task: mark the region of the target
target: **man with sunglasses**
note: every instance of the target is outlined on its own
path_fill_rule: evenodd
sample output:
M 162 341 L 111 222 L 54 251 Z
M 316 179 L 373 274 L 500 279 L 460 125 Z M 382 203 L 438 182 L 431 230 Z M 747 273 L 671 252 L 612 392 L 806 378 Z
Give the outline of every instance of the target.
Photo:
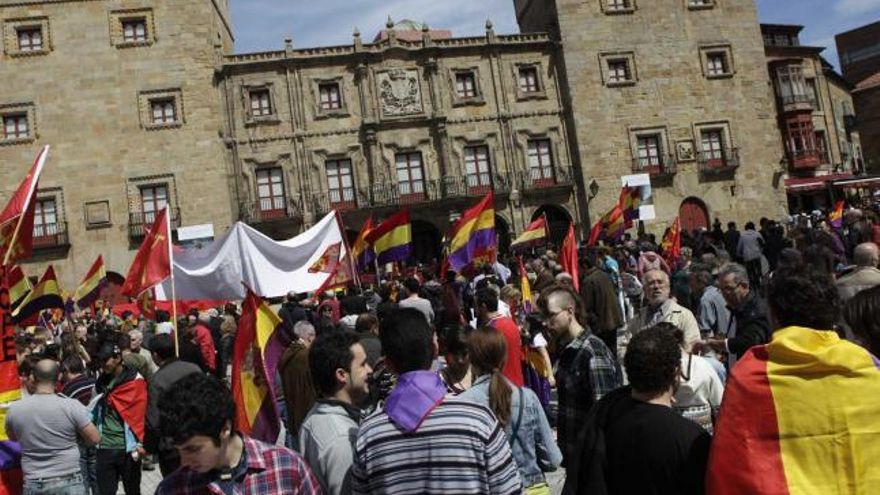
M 545 325 L 555 339 L 559 355 L 556 374 L 558 393 L 557 441 L 562 452 L 564 465 L 578 453 L 578 431 L 585 421 L 592 405 L 608 393 L 621 386 L 621 376 L 616 359 L 603 341 L 577 319 L 579 298 L 572 288 L 562 285 L 555 285 L 546 289 L 538 300 L 538 304 L 545 318 Z

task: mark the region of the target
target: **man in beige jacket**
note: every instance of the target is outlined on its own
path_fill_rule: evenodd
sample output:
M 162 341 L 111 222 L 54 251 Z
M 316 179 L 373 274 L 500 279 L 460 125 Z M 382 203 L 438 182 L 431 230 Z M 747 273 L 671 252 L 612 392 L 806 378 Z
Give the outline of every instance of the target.
M 694 343 L 700 341 L 701 337 L 697 321 L 691 311 L 683 307 L 670 297 L 670 278 L 663 270 L 655 269 L 645 272 L 642 279 L 644 294 L 644 304 L 637 317 L 630 321 L 627 330 L 630 335 L 634 335 L 661 322 L 667 322 L 673 324 L 684 332 L 685 343 L 684 347 L 686 351 L 690 352 Z

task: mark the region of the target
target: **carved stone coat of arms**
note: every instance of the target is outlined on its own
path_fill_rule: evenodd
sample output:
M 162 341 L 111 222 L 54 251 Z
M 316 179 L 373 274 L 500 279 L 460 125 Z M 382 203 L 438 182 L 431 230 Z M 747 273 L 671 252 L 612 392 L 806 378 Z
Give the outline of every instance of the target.
M 383 116 L 398 116 L 422 113 L 421 93 L 418 78 L 418 71 L 413 69 L 396 69 L 378 74 L 379 97 Z

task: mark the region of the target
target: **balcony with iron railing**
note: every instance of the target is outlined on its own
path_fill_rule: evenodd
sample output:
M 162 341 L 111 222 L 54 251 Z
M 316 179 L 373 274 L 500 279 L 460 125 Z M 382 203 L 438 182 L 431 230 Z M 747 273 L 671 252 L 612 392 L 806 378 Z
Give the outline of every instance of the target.
M 698 153 L 698 165 L 701 178 L 705 180 L 726 180 L 732 178 L 740 164 L 738 148 L 725 148 L 720 150 L 706 151 Z
M 829 154 L 827 150 L 817 149 L 809 150 L 797 150 L 788 152 L 789 163 L 792 170 L 810 170 L 819 167 L 820 165 L 829 163 Z
M 129 212 L 129 236 L 131 240 L 139 239 L 145 236 L 147 232 L 151 229 L 159 213 L 160 212 L 155 211 L 151 212 Z M 180 224 L 180 219 L 179 208 L 170 208 L 171 219 L 171 228 L 176 229 Z
M 674 155 L 671 154 L 667 155 L 662 155 L 654 157 L 646 157 L 636 158 L 632 160 L 632 171 L 635 173 L 647 173 L 654 179 L 660 180 L 667 179 L 671 179 L 677 172 L 677 162 Z
M 534 168 L 524 172 L 513 172 L 513 185 L 518 186 L 525 192 L 533 192 L 537 191 L 550 192 L 557 189 L 568 189 L 572 188 L 574 184 L 572 171 L 569 167 L 559 166 L 554 167 Z
M 323 214 L 335 210 L 342 212 L 354 210 L 360 207 L 368 206 L 369 202 L 364 197 L 362 193 L 352 188 L 347 188 L 339 190 L 333 190 L 312 195 L 312 204 L 316 212 Z
M 260 198 L 255 201 L 241 202 L 239 216 L 241 221 L 250 224 L 257 224 L 287 220 L 302 220 L 302 211 L 298 204 L 290 198 L 284 197 L 270 197 L 266 198 Z
M 33 247 L 35 251 L 41 251 L 68 248 L 70 246 L 69 241 L 66 221 L 55 222 L 57 223 L 35 225 L 33 232 Z
M 448 176 L 443 178 L 443 194 L 445 198 L 454 198 L 477 197 L 486 195 L 489 191 L 493 191 L 496 195 L 510 192 L 510 182 L 508 178 L 501 174 L 496 174 L 484 173 L 482 174 L 470 174 L 463 176 Z
M 811 95 L 803 94 L 784 95 L 780 97 L 783 112 L 793 112 L 812 111 L 815 107 L 814 99 Z

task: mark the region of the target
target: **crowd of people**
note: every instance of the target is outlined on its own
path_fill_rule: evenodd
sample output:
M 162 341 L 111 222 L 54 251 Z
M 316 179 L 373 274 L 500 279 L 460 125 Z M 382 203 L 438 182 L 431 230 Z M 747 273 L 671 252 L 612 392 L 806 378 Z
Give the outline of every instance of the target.
M 240 430 L 241 416 L 229 387 L 229 369 L 241 310 L 236 304 L 187 314 L 174 324 L 163 310 L 150 319 L 129 313 L 117 315 L 103 305 L 76 313 L 47 315 L 40 326 L 20 331 L 16 343 L 25 397 L 9 406 L 5 427 L 9 437 L 21 443 L 25 494 L 116 494 L 120 482 L 127 495 L 139 495 L 142 470 L 161 469 L 160 494 L 429 494 L 433 493 L 550 494 L 547 473 L 565 467 L 565 494 L 870 493 L 880 474 L 872 464 L 880 382 L 880 283 L 878 229 L 863 212 L 849 211 L 838 229 L 825 220 L 787 225 L 764 219 L 739 231 L 733 222 L 682 235 L 680 256 L 671 259 L 651 234 L 580 249 L 578 273 L 566 273 L 553 249 L 532 250 L 521 265 L 508 258 L 467 275 L 418 267 L 382 279 L 376 286 L 316 294 L 289 293 L 277 309 L 288 346 L 269 379 L 286 433 L 273 445 L 253 438 Z M 794 396 L 808 421 L 788 418 L 777 401 Z

